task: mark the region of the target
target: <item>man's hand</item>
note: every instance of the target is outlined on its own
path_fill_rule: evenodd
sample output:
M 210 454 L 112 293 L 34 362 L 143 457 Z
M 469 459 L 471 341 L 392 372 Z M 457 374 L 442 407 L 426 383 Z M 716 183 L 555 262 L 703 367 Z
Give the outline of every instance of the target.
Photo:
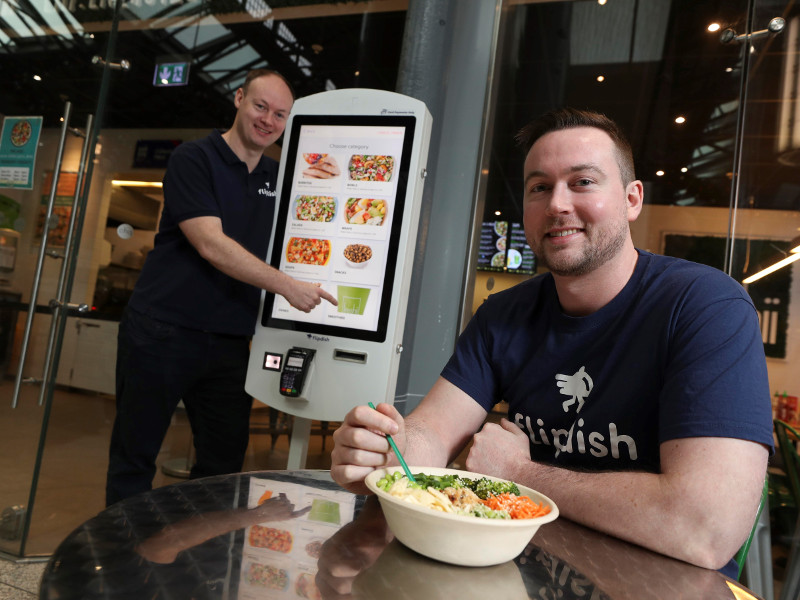
M 352 492 L 364 494 L 370 492 L 363 482 L 367 475 L 376 468 L 397 463 L 385 435 L 391 435 L 402 454 L 405 450 L 407 442 L 403 417 L 391 404 L 379 403 L 375 410 L 367 406 L 357 406 L 347 414 L 341 426 L 337 428 L 333 434 L 335 445 L 331 455 L 332 462 L 331 475 L 338 484 Z
M 318 283 L 310 283 L 292 279 L 292 282 L 287 291 L 282 294 L 292 307 L 305 312 L 309 312 L 321 303 L 323 298 L 335 306 L 339 303 L 331 294 L 322 289 Z
M 473 436 L 473 443 L 466 460 L 466 468 L 470 471 L 512 480 L 516 478 L 519 471 L 531 462 L 528 437 L 522 430 L 509 420 L 503 418 L 499 425 L 487 422 L 479 432 Z
M 242 527 L 272 521 L 280 521 L 298 518 L 310 511 L 311 505 L 299 510 L 294 510 L 294 505 L 283 492 L 277 496 L 267 499 L 258 506 L 247 511 L 243 521 Z

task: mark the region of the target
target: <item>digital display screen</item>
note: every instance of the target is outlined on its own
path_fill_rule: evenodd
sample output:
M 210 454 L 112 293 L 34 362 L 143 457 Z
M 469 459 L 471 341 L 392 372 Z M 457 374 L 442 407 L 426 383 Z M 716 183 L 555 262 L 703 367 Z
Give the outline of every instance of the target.
M 324 301 L 308 314 L 295 309 L 280 295 L 267 295 L 261 325 L 381 342 L 385 340 L 408 178 L 408 171 L 416 118 L 412 116 L 339 116 L 295 115 L 284 151 L 285 166 L 271 264 L 296 279 L 316 283 L 337 299 L 338 307 Z
M 299 368 L 303 366 L 303 358 L 296 356 L 291 356 L 287 358 L 286 365 L 289 367 L 294 367 Z
M 478 253 L 477 270 L 503 272 L 533 275 L 536 271 L 536 257 L 527 243 L 522 223 L 503 221 L 482 222 Z

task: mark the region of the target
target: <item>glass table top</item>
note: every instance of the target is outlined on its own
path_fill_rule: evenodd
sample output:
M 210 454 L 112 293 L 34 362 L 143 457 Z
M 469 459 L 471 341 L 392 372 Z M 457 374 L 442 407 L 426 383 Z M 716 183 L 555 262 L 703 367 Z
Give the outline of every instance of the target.
M 60 544 L 44 571 L 40 599 L 201 599 L 486 598 L 589 599 L 703 598 L 709 600 L 753 597 L 745 589 L 718 573 L 674 560 L 574 523 L 562 517 L 540 528 L 525 550 L 511 562 L 489 567 L 460 567 L 434 561 L 409 550 L 392 537 L 376 498 L 352 495 L 333 483 L 327 471 L 263 471 L 193 480 L 159 488 L 113 505 L 79 527 Z

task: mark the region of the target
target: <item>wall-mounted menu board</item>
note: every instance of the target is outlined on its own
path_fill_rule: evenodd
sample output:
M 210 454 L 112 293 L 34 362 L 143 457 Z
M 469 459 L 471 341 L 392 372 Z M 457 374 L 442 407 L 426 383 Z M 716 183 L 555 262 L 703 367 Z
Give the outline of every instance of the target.
M 499 220 L 482 223 L 479 246 L 477 270 L 514 273 L 530 275 L 536 272 L 536 259 L 526 240 L 522 224 L 513 222 Z

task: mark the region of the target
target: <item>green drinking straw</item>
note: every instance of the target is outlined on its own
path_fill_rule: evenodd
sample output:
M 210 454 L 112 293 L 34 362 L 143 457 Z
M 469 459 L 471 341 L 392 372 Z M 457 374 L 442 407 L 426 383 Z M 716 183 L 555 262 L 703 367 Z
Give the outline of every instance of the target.
M 413 482 L 416 482 L 405 461 L 401 453 L 395 443 L 391 435 L 387 434 L 386 433 L 386 437 L 389 442 L 401 465 L 408 479 Z M 372 402 L 368 402 L 368 404 L 372 409 L 377 410 Z

